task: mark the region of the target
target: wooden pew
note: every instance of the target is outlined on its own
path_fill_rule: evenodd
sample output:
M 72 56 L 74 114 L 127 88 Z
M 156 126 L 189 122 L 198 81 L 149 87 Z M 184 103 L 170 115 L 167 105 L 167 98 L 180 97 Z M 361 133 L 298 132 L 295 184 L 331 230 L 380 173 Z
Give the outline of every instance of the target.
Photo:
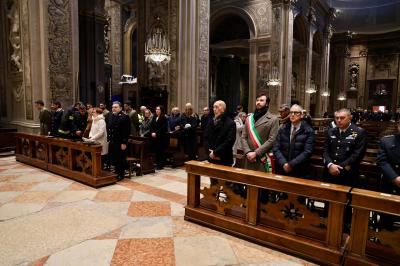
M 389 221 L 389 224 L 393 224 L 393 221 L 400 223 L 400 196 L 358 189 L 353 189 L 351 193 L 352 197 L 352 201 L 351 206 L 353 207 L 352 222 L 348 254 L 345 261 L 345 265 L 400 265 L 400 225 L 388 228 L 383 226 L 375 226 L 371 218 L 379 214 L 381 219 L 374 221 L 379 223 L 384 220 Z
M 165 152 L 167 156 L 167 163 L 165 164 L 170 164 L 172 168 L 173 167 L 179 167 L 184 165 L 186 158 L 184 151 L 184 136 L 179 132 L 177 133 L 169 133 L 168 136 L 168 141 L 167 148 Z
M 208 152 L 205 144 L 204 131 L 203 131 L 199 128 L 198 127 L 196 131 L 197 141 L 197 151 L 198 159 L 199 161 L 203 161 L 208 159 Z
M 17 129 L 15 128 L 0 128 L 0 153 L 6 152 L 10 152 L 15 150 L 15 134 L 17 131 Z
M 82 142 L 76 142 L 69 140 L 57 138 L 51 138 L 44 136 L 22 133 L 16 133 L 16 160 L 48 171 L 56 173 L 66 177 L 86 184 L 94 187 L 98 187 L 115 183 L 117 180 L 117 176 L 110 172 L 102 170 L 101 159 L 101 145 L 89 145 Z
M 154 162 L 153 157 L 151 153 L 151 149 L 150 145 L 149 138 L 145 137 L 135 136 L 130 136 L 130 139 L 139 142 L 142 147 L 141 152 L 139 156 L 135 155 L 135 157 L 138 157 L 140 161 L 139 163 L 141 168 L 136 171 L 136 175 L 139 175 L 153 173 L 155 172 Z M 132 151 L 131 155 L 134 156 L 134 151 Z
M 188 174 L 188 182 L 187 205 L 185 209 L 185 219 L 211 227 L 263 244 L 325 264 L 339 265 L 342 260 L 346 240 L 342 232 L 344 209 L 349 199 L 349 187 L 290 177 L 283 176 L 195 161 L 186 162 L 186 170 Z M 241 187 L 245 185 L 247 189 L 244 197 L 235 193 L 235 187 Z M 211 185 L 202 188 L 203 181 L 200 176 L 211 176 Z

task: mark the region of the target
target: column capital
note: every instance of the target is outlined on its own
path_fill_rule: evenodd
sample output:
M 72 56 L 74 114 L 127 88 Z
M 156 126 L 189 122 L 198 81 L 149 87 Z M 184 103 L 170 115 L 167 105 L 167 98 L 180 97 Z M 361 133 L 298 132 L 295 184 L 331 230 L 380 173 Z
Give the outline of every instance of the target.
M 329 42 L 330 42 L 333 35 L 334 29 L 332 25 L 333 24 L 327 24 L 324 31 L 324 37 L 326 37 L 328 41 Z
M 288 5 L 292 6 L 298 2 L 298 0 L 271 0 L 272 5 L 277 5 L 281 4 Z

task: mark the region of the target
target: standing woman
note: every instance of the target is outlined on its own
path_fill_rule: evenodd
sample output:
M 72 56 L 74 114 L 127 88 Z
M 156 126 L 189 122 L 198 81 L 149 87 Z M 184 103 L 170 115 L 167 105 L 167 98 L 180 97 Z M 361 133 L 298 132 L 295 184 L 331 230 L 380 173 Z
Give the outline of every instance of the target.
M 103 115 L 103 110 L 99 108 L 93 108 L 92 116 L 91 120 L 92 120 L 88 139 L 96 141 L 100 143 L 102 147 L 102 153 L 101 151 L 102 158 L 102 162 L 105 162 L 105 157 L 108 153 L 107 131 L 106 126 L 105 119 Z
M 160 170 L 164 167 L 165 161 L 165 157 L 164 152 L 166 145 L 167 124 L 167 120 L 165 114 L 164 108 L 161 104 L 156 107 L 156 112 L 152 120 L 150 128 L 153 151 L 155 154 L 157 167 L 155 169 Z
M 184 134 L 184 147 L 185 153 L 188 157 L 189 160 L 196 160 L 197 147 L 197 143 L 196 130 L 198 123 L 198 119 L 196 115 L 194 114 L 193 109 L 191 103 L 187 103 L 185 106 L 185 112 L 182 116 L 181 121 L 181 128 L 183 128 Z

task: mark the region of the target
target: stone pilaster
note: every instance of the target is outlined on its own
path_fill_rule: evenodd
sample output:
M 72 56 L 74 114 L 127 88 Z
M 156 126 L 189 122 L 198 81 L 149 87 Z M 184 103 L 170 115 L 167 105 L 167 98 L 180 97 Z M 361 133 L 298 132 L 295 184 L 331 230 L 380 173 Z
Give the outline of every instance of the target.
M 330 61 L 329 63 L 330 53 L 330 42 L 332 35 L 332 27 L 329 23 L 324 31 L 323 40 L 322 54 L 321 73 L 321 78 L 319 88 L 320 88 L 318 93 L 316 115 L 322 117 L 323 113 L 328 111 L 328 97 L 321 95 L 321 92 L 329 92 L 329 88 L 328 84 L 329 80 L 329 67 Z
M 283 103 L 290 103 L 291 95 L 292 64 L 293 42 L 293 27 L 295 7 L 294 5 L 297 0 L 274 0 L 272 3 L 272 20 L 271 43 L 271 71 L 273 67 L 278 67 L 281 83 L 280 87 L 271 89 L 271 95 L 276 98 L 271 98 L 271 104 L 270 108 L 273 112 L 277 111 L 279 105 Z M 272 90 L 278 90 L 275 92 Z

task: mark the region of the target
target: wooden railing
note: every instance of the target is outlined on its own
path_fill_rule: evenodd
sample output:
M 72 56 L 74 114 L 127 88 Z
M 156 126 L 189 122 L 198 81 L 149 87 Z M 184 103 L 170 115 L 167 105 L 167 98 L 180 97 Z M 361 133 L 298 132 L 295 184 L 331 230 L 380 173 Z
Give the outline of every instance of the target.
M 353 207 L 352 222 L 348 256 L 346 256 L 346 265 L 400 265 L 400 196 L 358 189 L 353 189 L 351 193 L 352 201 L 351 206 Z
M 90 145 L 80 142 L 76 142 L 69 140 L 57 138 L 51 138 L 43 136 L 23 133 L 16 133 L 16 160 L 49 171 L 53 172 L 72 179 L 76 180 L 94 187 L 102 186 L 114 183 L 117 181 L 115 174 L 102 170 L 101 157 L 101 145 Z
M 188 174 L 188 182 L 187 205 L 185 209 L 185 219 L 193 221 L 209 226 L 264 244 L 325 264 L 341 264 L 343 257 L 344 248 L 346 241 L 345 236 L 342 232 L 344 212 L 345 207 L 349 200 L 349 187 L 271 174 L 195 161 L 186 162 L 186 170 Z M 208 184 L 205 177 L 209 177 L 210 184 Z

